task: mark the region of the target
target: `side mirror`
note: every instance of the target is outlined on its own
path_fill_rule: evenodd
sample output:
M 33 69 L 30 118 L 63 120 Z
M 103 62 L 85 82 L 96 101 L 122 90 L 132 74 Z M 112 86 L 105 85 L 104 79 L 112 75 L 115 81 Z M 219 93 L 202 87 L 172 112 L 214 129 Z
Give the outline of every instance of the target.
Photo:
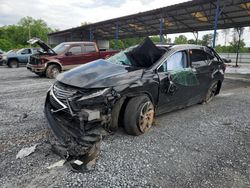
M 71 52 L 66 52 L 65 55 L 68 56 L 72 56 L 74 54 Z
M 223 57 L 220 58 L 222 59 L 224 63 L 231 63 L 231 59 Z

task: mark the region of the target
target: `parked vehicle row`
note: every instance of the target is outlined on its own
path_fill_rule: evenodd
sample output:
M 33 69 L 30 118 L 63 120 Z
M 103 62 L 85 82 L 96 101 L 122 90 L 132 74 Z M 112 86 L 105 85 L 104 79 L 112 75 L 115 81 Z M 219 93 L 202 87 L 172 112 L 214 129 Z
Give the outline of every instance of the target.
M 43 53 L 39 53 L 34 55 L 30 57 L 30 61 L 27 65 L 27 69 L 31 71 L 40 76 L 45 76 L 49 78 L 55 78 L 61 71 L 68 70 L 77 66 L 99 59 L 104 59 L 109 57 L 113 55 L 119 51 L 112 50 L 114 51 L 99 51 L 97 44 L 94 42 L 65 42 L 60 44 L 53 49 L 49 46 L 39 39 L 35 38 L 28 41 L 31 44 L 37 44 L 43 49 Z

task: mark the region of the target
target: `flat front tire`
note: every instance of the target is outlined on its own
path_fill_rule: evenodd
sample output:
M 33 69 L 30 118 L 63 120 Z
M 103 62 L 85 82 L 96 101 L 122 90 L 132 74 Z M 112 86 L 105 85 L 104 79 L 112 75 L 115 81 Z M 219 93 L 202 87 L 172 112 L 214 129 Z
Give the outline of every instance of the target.
M 56 77 L 61 71 L 59 66 L 57 65 L 49 65 L 46 70 L 46 77 L 51 78 L 56 78 Z
M 126 132 L 131 135 L 135 135 L 135 136 L 143 134 L 149 131 L 153 124 L 154 116 L 155 112 L 154 111 L 154 106 L 150 99 L 146 96 L 139 96 L 130 99 L 126 107 L 124 115 L 124 127 Z

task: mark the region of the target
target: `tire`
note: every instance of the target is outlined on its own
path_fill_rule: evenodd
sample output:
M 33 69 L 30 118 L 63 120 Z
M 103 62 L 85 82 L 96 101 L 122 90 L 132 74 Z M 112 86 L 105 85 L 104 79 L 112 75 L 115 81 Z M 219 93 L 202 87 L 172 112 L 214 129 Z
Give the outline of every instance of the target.
M 18 68 L 19 66 L 19 61 L 15 59 L 11 60 L 8 62 L 8 67 L 11 68 Z
M 218 85 L 218 83 L 219 82 L 216 81 L 212 82 L 212 83 L 209 88 L 204 98 L 203 103 L 208 103 L 215 97 Z
M 149 131 L 153 124 L 154 116 L 154 107 L 152 103 L 148 97 L 146 96 L 138 96 L 140 97 L 135 97 L 129 100 L 125 110 L 124 117 L 124 126 L 125 130 L 128 134 L 137 136 L 145 133 Z
M 60 67 L 58 65 L 52 64 L 54 65 L 49 65 L 46 70 L 46 77 L 51 78 L 56 78 L 56 77 L 61 71 Z

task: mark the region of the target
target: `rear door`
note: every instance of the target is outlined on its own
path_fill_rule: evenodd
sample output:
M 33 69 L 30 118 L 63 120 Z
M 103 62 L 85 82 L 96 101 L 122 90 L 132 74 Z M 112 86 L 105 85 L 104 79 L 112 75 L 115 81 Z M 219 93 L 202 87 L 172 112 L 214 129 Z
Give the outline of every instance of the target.
M 84 53 L 82 57 L 82 63 L 85 63 L 90 62 L 96 60 L 100 58 L 100 55 L 98 50 L 95 44 L 93 43 L 87 43 L 85 44 L 84 45 Z
M 196 75 L 198 80 L 199 80 L 199 84 L 195 90 L 195 91 L 192 92 L 192 95 L 196 97 L 197 100 L 202 99 L 207 91 L 210 85 L 212 80 L 211 75 L 213 70 L 211 69 L 210 62 L 208 55 L 204 50 L 200 49 L 191 49 L 189 52 L 190 56 L 191 66 L 193 69 Z
M 162 113 L 174 110 L 175 109 L 181 108 L 186 105 L 189 96 L 188 94 L 192 88 L 191 86 L 187 86 L 173 79 L 173 76 L 184 73 L 188 67 L 188 59 L 187 50 L 182 50 L 184 51 L 180 51 L 176 52 L 166 59 L 164 63 L 158 68 L 158 75 L 160 84 L 159 89 L 158 109 L 158 113 Z

